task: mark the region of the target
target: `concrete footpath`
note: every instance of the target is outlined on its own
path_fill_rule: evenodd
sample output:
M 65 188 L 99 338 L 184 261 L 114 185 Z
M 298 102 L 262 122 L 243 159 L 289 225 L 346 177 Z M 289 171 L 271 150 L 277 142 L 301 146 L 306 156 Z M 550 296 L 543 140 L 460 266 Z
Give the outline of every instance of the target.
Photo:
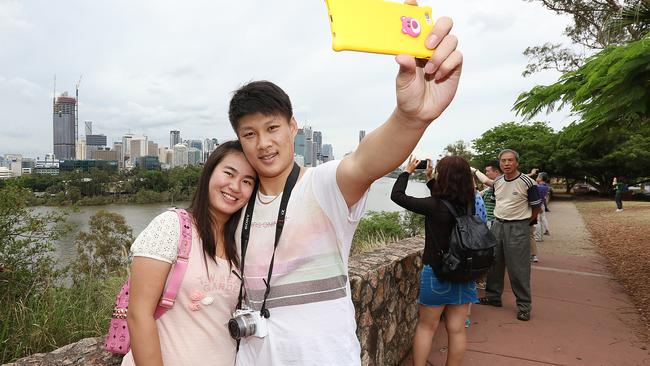
M 573 203 L 569 201 L 556 201 L 551 203 L 549 217 L 551 236 L 545 236 L 543 243 L 538 243 L 540 262 L 533 265 L 532 278 L 533 309 L 530 322 L 523 322 L 516 319 L 515 299 L 508 284 L 504 292 L 502 308 L 472 304 L 471 326 L 468 330 L 468 346 L 462 365 L 497 365 L 501 366 L 570 365 L 603 366 L 650 365 L 650 344 L 644 342 L 636 331 L 640 320 L 633 305 L 621 286 L 609 274 L 601 258 L 596 253 L 582 219 Z M 429 359 L 429 365 L 443 366 L 446 358 L 447 336 L 442 322 L 435 338 L 433 350 Z M 406 366 L 412 364 L 410 358 L 401 364 Z

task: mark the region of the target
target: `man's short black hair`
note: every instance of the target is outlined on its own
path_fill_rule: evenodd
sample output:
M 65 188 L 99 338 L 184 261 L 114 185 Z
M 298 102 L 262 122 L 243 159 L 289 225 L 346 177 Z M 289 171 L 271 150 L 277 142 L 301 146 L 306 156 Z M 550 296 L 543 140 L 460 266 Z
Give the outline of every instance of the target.
M 491 167 L 492 169 L 492 170 L 500 172 L 500 168 L 499 163 L 497 160 L 491 160 L 486 163 L 486 167 Z
M 238 123 L 243 116 L 259 113 L 265 115 L 280 114 L 289 121 L 293 115 L 291 102 L 289 97 L 282 89 L 272 82 L 261 80 L 247 83 L 234 92 L 229 105 L 229 118 L 232 128 L 237 132 Z

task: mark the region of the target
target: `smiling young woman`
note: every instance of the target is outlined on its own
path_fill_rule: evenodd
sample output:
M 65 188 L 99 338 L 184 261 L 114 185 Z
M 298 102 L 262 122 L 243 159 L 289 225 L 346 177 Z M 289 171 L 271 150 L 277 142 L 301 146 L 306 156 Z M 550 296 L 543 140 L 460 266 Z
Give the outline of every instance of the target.
M 211 155 L 205 165 L 191 204 L 188 210 L 191 215 L 192 229 L 192 243 L 186 271 L 174 305 L 164 316 L 154 319 L 154 313 L 172 266 L 176 260 L 179 235 L 179 220 L 176 213 L 169 211 L 158 215 L 137 238 L 130 249 L 132 257 L 130 299 L 127 319 L 131 342 L 131 351 L 124 357 L 122 365 L 202 365 L 208 358 L 213 365 L 235 365 L 236 344 L 225 327 L 237 303 L 240 281 L 234 235 L 242 208 L 248 202 L 255 184 L 256 174 L 245 158 L 240 143 L 235 140 L 221 144 Z

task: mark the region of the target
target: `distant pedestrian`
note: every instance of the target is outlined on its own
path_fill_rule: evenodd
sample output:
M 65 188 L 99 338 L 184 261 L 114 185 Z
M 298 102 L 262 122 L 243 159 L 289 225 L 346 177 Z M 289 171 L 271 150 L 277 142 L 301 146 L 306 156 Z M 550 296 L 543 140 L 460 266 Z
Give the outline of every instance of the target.
M 539 242 L 543 242 L 543 235 L 550 235 L 550 231 L 546 212 L 550 212 L 547 208 L 550 189 L 548 182 L 549 177 L 547 173 L 541 171 L 536 179 L 539 195 L 542 200 L 543 209 L 540 212 L 538 216 L 538 221 L 535 227 L 535 240 Z
M 501 297 L 503 292 L 505 270 L 507 269 L 511 287 L 515 295 L 518 310 L 517 319 L 524 321 L 529 321 L 532 308 L 532 300 L 530 284 L 531 264 L 531 248 L 530 244 L 531 226 L 535 223 L 537 215 L 541 207 L 541 200 L 534 180 L 528 176 L 518 171 L 519 157 L 517 151 L 506 149 L 499 153 L 500 170 L 504 173 L 493 181 L 479 171 L 473 168 L 475 175 L 485 184 L 493 186 L 496 199 L 496 205 L 494 211 L 495 221 L 492 227 L 492 231 L 497 239 L 496 256 L 495 264 L 489 272 L 487 277 L 486 296 L 479 299 L 481 304 L 502 307 Z
M 625 191 L 627 187 L 625 183 L 624 182 L 624 178 L 620 176 L 618 180 L 615 176 L 613 179 L 612 186 L 614 186 L 615 192 L 615 200 L 617 208 L 615 212 L 619 212 L 623 211 L 622 196 L 623 192 Z

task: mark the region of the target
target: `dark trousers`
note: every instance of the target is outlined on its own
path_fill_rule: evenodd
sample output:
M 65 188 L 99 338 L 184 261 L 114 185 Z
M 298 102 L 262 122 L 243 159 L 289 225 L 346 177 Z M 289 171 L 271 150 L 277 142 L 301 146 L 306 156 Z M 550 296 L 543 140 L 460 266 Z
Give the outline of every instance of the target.
M 621 209 L 623 208 L 622 199 L 622 193 L 618 192 L 617 192 L 615 194 L 615 200 L 617 207 L 617 209 Z
M 489 300 L 500 301 L 503 291 L 505 270 L 507 269 L 511 287 L 515 296 L 518 309 L 522 311 L 526 311 L 530 312 L 532 308 L 531 301 L 531 289 L 530 282 L 531 268 L 530 259 L 531 255 L 530 246 L 530 229 L 528 220 L 509 222 L 503 222 L 496 220 L 491 229 L 497 240 L 497 245 L 495 249 L 496 259 L 494 264 L 488 273 L 486 287 L 486 296 Z

